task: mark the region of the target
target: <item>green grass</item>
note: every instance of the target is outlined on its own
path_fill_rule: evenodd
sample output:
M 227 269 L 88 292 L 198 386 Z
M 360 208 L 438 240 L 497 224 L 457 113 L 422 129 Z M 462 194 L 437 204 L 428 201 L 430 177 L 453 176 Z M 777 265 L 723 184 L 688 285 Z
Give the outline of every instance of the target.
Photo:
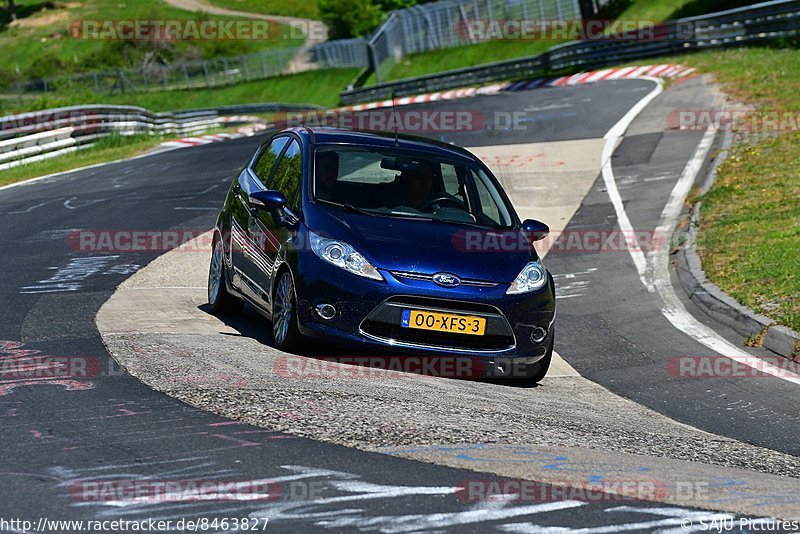
M 464 67 L 468 67 L 512 58 L 536 55 L 545 52 L 551 47 L 560 43 L 557 41 L 519 40 L 521 41 L 494 41 L 409 55 L 404 58 L 384 74 L 382 82 L 440 72 Z M 375 74 L 367 82 L 367 86 L 375 83 Z
M 662 22 L 662 21 L 695 16 L 734 8 L 757 3 L 757 0 L 641 0 L 634 1 L 630 0 L 614 0 L 604 9 L 603 16 L 609 18 L 628 20 Z
M 0 186 L 39 176 L 47 175 L 113 160 L 133 157 L 147 151 L 168 139 L 160 137 L 153 137 L 145 135 L 125 136 L 114 134 L 97 142 L 93 147 L 39 162 L 0 171 Z
M 671 58 L 669 61 L 683 63 L 713 74 L 725 91 L 735 99 L 773 108 L 800 110 L 800 51 L 796 45 L 784 48 L 766 47 L 752 47 L 709 52 Z
M 329 107 L 337 105 L 340 91 L 358 74 L 358 69 L 332 69 L 313 71 L 210 89 L 181 90 L 104 96 L 98 98 L 94 93 L 52 94 L 28 101 L 21 105 L 15 100 L 0 101 L 0 112 L 5 108 L 18 112 L 89 103 L 96 103 L 141 106 L 153 111 L 169 111 L 263 102 L 304 103 Z
M 704 268 L 710 279 L 738 301 L 781 324 L 800 332 L 800 134 L 795 133 L 772 139 L 753 148 L 740 147 L 733 152 L 720 169 L 713 189 L 702 197 L 701 223 L 698 245 Z
M 210 16 L 176 9 L 159 0 L 127 0 L 70 2 L 66 1 L 46 2 L 31 0 L 17 0 L 19 16 L 18 22 L 10 25 L 5 0 L 0 15 L 0 81 L 34 78 L 79 72 L 139 66 L 146 60 L 157 63 L 170 63 L 250 53 L 266 49 L 302 45 L 302 39 L 291 40 L 288 27 L 276 26 L 274 39 L 260 40 L 241 40 L 157 42 L 132 42 L 74 38 L 70 30 L 74 21 L 169 20 L 208 20 Z M 238 20 L 230 17 L 213 16 L 213 20 Z M 48 9 L 47 4 L 53 5 L 56 9 Z
M 513 40 L 497 40 L 484 43 L 409 55 L 382 74 L 382 82 L 423 75 L 519 57 L 538 55 L 563 41 Z M 699 15 L 755 3 L 755 0 L 618 0 L 611 3 L 600 17 L 611 19 L 660 22 L 669 19 Z M 373 85 L 377 80 L 373 74 L 367 81 L 367 85 Z
M 318 0 L 209 0 L 209 3 L 225 8 L 233 10 L 274 15 L 279 15 L 313 19 L 318 20 L 320 17 L 319 5 Z
M 795 330 L 800 332 L 800 133 L 788 133 L 749 148 L 744 146 L 736 148 L 720 169 L 713 188 L 702 197 L 701 220 L 698 246 L 704 269 L 712 281 L 743 304 Z M 800 54 L 796 48 L 777 49 L 764 47 L 711 52 L 671 59 L 694 66 L 702 71 L 713 73 L 725 91 L 739 101 L 757 105 L 765 111 L 793 111 L 795 118 L 800 105 Z

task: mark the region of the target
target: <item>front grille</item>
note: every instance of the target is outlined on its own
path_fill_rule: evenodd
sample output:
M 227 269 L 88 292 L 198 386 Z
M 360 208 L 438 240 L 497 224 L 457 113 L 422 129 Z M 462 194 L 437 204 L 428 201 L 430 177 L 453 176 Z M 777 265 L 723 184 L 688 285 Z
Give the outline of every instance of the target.
M 515 346 L 515 339 L 509 323 L 497 308 L 483 304 L 425 297 L 397 296 L 389 299 L 376 307 L 361 324 L 362 333 L 389 342 L 398 342 L 428 347 L 460 350 L 483 351 L 498 351 L 510 349 Z M 477 315 L 486 318 L 486 334 L 479 336 L 406 328 L 401 326 L 401 317 L 404 309 L 420 309 L 443 313 L 466 315 Z
M 438 348 L 444 348 L 460 350 L 497 351 L 512 348 L 515 342 L 512 336 L 494 335 L 475 336 L 404 328 L 398 325 L 394 325 L 367 320 L 362 325 L 362 330 L 366 333 L 378 338 L 417 345 L 423 345 Z
M 391 271 L 394 276 L 402 278 L 424 281 L 427 281 L 433 283 L 434 274 L 426 274 L 410 272 L 396 271 Z M 461 280 L 459 285 L 464 286 L 478 287 L 491 288 L 496 287 L 499 283 L 470 279 L 459 279 Z

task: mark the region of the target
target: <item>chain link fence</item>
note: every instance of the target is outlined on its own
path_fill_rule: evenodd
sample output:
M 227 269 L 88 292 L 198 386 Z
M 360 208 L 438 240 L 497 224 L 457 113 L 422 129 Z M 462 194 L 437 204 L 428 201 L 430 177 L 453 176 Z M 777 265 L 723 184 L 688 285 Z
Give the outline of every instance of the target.
M 212 88 L 272 77 L 289 72 L 290 63 L 300 49 L 295 47 L 284 49 L 264 51 L 258 53 L 171 65 L 154 65 L 140 69 L 121 69 L 38 79 L 15 83 L 14 88 L 19 96 L 64 91 L 89 90 L 97 94 L 118 94 L 181 89 Z
M 321 44 L 311 48 L 311 60 L 321 68 L 363 68 L 368 66 L 369 62 L 367 40 L 362 38 L 336 40 Z
M 505 20 L 511 19 L 536 21 L 561 20 L 581 20 L 581 10 L 578 0 L 443 0 L 393 12 L 369 40 L 371 66 L 375 72 L 377 83 L 406 55 L 461 46 L 473 43 L 469 29 L 469 23 L 476 21 Z
M 472 42 L 466 25 L 469 21 L 507 19 L 544 20 L 577 20 L 582 18 L 578 0 L 442 0 L 393 12 L 369 39 L 360 38 L 335 40 L 315 46 L 307 51 L 297 48 L 264 51 L 252 54 L 172 65 L 155 65 L 141 69 L 123 69 L 45 78 L 16 83 L 14 88 L 20 97 L 52 92 L 89 90 L 97 94 L 114 94 L 169 90 L 218 87 L 320 68 L 371 68 L 379 81 L 404 55 L 460 46 Z M 311 61 L 295 61 L 296 57 L 307 52 Z
M 573 41 L 559 45 L 540 55 L 524 57 L 390 82 L 367 87 L 347 90 L 340 95 L 341 102 L 346 105 L 453 89 L 504 80 L 525 79 L 558 75 L 650 58 L 684 54 L 705 49 L 728 48 L 772 42 L 782 39 L 796 39 L 800 32 L 800 0 L 775 0 L 755 5 L 705 15 L 666 22 L 660 26 L 657 38 L 637 41 L 617 40 L 599 40 Z

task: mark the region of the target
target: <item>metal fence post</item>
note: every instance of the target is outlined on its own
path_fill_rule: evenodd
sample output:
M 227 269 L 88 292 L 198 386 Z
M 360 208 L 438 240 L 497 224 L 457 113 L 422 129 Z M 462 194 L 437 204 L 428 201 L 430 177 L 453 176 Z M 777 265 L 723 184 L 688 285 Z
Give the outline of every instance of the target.
M 245 55 L 241 56 L 243 70 L 244 72 L 244 76 L 246 81 L 250 81 L 250 77 L 249 68 L 247 62 L 247 57 L 248 56 Z
M 379 84 L 381 83 L 381 79 L 380 66 L 374 46 L 371 41 L 367 41 L 368 59 L 376 78 L 376 83 Z

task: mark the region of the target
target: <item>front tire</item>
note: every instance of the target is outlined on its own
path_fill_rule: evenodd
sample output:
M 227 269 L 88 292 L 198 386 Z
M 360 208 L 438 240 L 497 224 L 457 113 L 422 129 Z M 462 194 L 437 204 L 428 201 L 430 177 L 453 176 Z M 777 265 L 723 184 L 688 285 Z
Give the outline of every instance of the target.
M 293 280 L 290 271 L 284 271 L 280 277 L 275 292 L 272 317 L 273 332 L 276 348 L 285 351 L 291 351 L 297 347 L 301 338 L 297 322 L 297 305 Z
M 214 315 L 228 314 L 236 314 L 240 313 L 243 307 L 243 301 L 235 297 L 228 292 L 226 279 L 226 275 L 223 245 L 221 239 L 216 238 L 213 245 L 211 262 L 209 267 L 208 288 L 208 300 L 211 310 Z

